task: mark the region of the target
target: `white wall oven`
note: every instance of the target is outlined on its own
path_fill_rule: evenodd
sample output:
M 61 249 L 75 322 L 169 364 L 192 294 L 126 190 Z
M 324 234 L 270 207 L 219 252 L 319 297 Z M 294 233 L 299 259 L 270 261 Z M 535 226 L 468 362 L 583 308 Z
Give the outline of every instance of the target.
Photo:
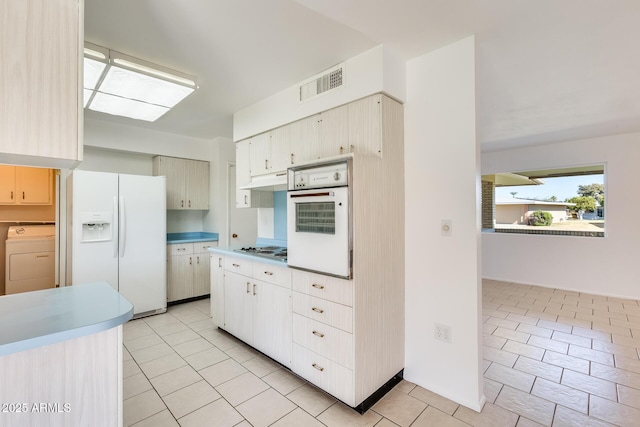
M 329 275 L 346 278 L 352 278 L 352 238 L 351 215 L 351 158 L 329 163 L 321 163 L 296 167 L 288 169 L 287 217 L 288 266 Z

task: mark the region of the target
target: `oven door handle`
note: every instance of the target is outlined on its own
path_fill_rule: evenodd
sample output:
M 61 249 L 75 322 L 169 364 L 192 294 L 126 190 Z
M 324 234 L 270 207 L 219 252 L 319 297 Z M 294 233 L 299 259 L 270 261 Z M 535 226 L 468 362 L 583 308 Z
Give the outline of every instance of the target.
M 335 193 L 333 192 L 319 192 L 315 193 L 311 193 L 299 194 L 295 193 L 290 195 L 291 198 L 295 198 L 314 197 L 327 197 L 327 196 L 331 197 L 335 195 Z

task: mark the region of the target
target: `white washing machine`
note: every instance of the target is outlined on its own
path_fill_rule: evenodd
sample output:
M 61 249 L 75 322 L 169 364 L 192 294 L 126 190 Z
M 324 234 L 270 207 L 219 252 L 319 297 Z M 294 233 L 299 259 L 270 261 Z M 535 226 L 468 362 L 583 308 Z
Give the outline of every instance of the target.
M 24 225 L 9 227 L 6 243 L 5 286 L 5 294 L 12 294 L 55 287 L 55 225 Z

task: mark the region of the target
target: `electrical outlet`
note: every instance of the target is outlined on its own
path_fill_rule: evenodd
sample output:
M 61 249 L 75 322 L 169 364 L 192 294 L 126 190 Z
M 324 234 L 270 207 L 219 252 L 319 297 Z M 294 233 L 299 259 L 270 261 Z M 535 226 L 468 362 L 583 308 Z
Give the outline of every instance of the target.
M 453 342 L 452 341 L 451 327 L 449 326 L 436 323 L 435 325 L 434 336 L 436 339 L 449 343 Z

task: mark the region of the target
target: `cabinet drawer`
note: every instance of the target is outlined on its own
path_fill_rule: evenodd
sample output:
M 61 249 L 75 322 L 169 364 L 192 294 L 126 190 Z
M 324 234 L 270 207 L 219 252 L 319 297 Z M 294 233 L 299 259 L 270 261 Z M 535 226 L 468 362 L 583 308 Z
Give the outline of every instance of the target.
M 293 342 L 305 347 L 322 356 L 334 361 L 347 368 L 353 369 L 354 349 L 353 335 L 344 331 L 293 313 Z
M 350 307 L 301 293 L 297 292 L 293 292 L 293 312 L 351 333 L 353 332 L 353 309 Z
M 230 257 L 226 257 L 224 263 L 225 261 L 225 270 L 229 271 L 246 276 L 252 277 L 252 268 L 253 264 L 251 261 L 244 259 Z
M 354 382 L 354 372 L 311 351 L 301 346 L 294 343 L 292 351 L 292 370 L 296 373 L 315 385 L 352 407 L 356 405 L 355 399 Z
M 182 255 L 187 254 L 191 254 L 194 252 L 194 248 L 193 243 L 183 243 L 179 244 L 168 244 L 168 255 L 171 256 Z
M 293 290 L 306 294 L 335 302 L 352 307 L 353 305 L 353 281 L 292 269 Z
M 282 267 L 271 264 L 257 262 L 253 262 L 253 278 L 266 282 L 281 286 L 290 289 L 291 287 L 291 270 L 286 267 Z
M 219 242 L 215 241 L 207 241 L 205 242 L 197 242 L 193 243 L 194 249 L 194 253 L 204 253 L 208 252 L 208 248 L 213 247 L 217 247 Z

